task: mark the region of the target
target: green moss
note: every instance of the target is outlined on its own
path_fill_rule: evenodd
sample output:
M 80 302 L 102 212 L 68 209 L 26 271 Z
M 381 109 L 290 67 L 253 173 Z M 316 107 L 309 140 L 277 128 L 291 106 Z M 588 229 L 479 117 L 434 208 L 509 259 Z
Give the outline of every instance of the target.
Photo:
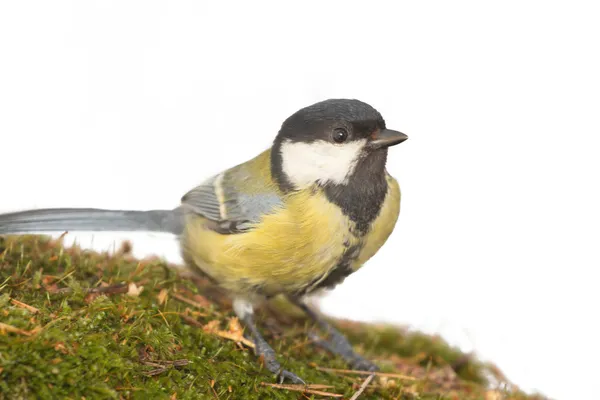
M 233 315 L 228 299 L 207 283 L 180 276 L 180 271 L 157 259 L 135 260 L 125 250 L 114 255 L 83 250 L 77 247 L 65 248 L 60 242 L 37 236 L 0 237 L 0 399 L 90 399 L 94 398 L 119 399 L 293 399 L 322 397 L 269 387 L 262 384 L 275 382 L 274 377 L 260 365 L 250 348 L 221 337 L 207 328 L 212 320 L 221 329 L 226 331 Z M 487 366 L 447 345 L 440 339 L 417 333 L 408 333 L 399 328 L 335 321 L 364 354 L 379 361 L 385 371 L 406 373 L 415 377 L 414 381 L 376 378 L 362 395 L 360 399 L 388 399 L 411 398 L 434 399 L 485 399 Z M 332 385 L 323 391 L 341 394 L 348 400 L 355 392 L 364 377 L 322 371 L 315 366 L 344 369 L 348 367 L 340 359 L 314 347 L 308 342 L 306 332 L 312 326 L 287 305 L 275 301 L 259 310 L 258 318 L 266 337 L 280 355 L 281 363 L 310 383 Z M 110 293 L 90 293 L 90 288 L 106 287 L 112 288 Z M 509 394 L 513 398 L 528 398 L 516 390 Z M 144 287 L 139 295 L 132 295 L 138 287 Z

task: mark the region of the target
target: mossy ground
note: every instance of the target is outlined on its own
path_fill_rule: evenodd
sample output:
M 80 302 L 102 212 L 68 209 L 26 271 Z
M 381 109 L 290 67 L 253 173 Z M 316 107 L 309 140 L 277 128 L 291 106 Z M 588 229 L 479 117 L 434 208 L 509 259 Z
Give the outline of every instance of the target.
M 286 390 L 270 386 L 276 380 L 262 366 L 241 334 L 228 299 L 202 279 L 194 279 L 159 259 L 136 260 L 124 249 L 114 254 L 82 250 L 76 246 L 65 248 L 61 243 L 43 236 L 11 236 L 0 239 L 0 399 L 204 399 L 297 399 L 328 398 L 325 394 Z M 490 390 L 490 379 L 504 381 L 496 369 L 450 347 L 442 339 L 387 326 L 375 326 L 345 321 L 333 321 L 354 343 L 357 350 L 379 364 L 383 371 L 406 375 L 413 379 L 375 376 L 359 399 L 532 399 L 507 382 L 502 382 L 502 389 Z M 307 339 L 307 331 L 314 327 L 290 305 L 275 300 L 259 309 L 257 319 L 267 339 L 278 353 L 283 364 L 311 384 L 327 385 L 312 390 L 343 396 L 338 398 L 351 399 L 367 376 L 326 371 L 321 368 L 348 369 L 342 360 L 318 348 Z

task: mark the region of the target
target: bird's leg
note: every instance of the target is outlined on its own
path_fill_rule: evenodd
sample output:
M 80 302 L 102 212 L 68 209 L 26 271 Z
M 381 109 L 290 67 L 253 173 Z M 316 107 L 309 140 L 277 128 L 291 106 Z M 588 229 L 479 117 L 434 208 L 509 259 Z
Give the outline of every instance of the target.
M 254 318 L 253 307 L 251 303 L 243 299 L 234 299 L 233 307 L 236 314 L 248 329 L 250 332 L 255 345 L 255 352 L 257 356 L 263 357 L 264 363 L 268 370 L 279 376 L 279 383 L 283 383 L 284 379 L 288 379 L 294 383 L 299 384 L 306 384 L 303 380 L 293 373 L 283 369 L 280 364 L 276 359 L 276 354 L 275 352 L 262 336 L 254 322 Z
M 335 354 L 340 356 L 354 369 L 368 371 L 375 371 L 379 370 L 377 365 L 357 354 L 353 349 L 347 338 L 313 310 L 302 300 L 297 298 L 289 299 L 300 308 L 323 330 L 327 333 L 327 339 L 323 339 L 314 333 L 309 333 L 309 338 L 318 345 Z

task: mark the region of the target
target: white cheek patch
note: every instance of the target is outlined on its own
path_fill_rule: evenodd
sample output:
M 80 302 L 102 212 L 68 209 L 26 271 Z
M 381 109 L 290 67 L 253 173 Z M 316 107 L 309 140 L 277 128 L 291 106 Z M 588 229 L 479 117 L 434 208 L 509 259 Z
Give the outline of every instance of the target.
M 364 147 L 366 143 L 366 139 L 340 144 L 336 144 L 323 141 L 317 141 L 310 143 L 284 141 L 281 146 L 282 170 L 292 184 L 299 189 L 305 188 L 317 182 L 329 182 L 337 184 L 345 183 L 354 170 Z

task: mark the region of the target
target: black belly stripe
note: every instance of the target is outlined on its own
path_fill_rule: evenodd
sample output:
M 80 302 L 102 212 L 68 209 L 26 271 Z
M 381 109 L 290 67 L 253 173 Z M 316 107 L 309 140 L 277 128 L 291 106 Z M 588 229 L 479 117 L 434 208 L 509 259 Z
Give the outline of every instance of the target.
M 300 295 L 304 295 L 320 289 L 332 288 L 341 283 L 353 272 L 351 264 L 358 256 L 363 246 L 362 242 L 354 246 L 350 246 L 348 240 L 343 244 L 347 248 L 336 265 L 336 266 L 330 269 L 324 274 L 313 280 L 298 293 Z

